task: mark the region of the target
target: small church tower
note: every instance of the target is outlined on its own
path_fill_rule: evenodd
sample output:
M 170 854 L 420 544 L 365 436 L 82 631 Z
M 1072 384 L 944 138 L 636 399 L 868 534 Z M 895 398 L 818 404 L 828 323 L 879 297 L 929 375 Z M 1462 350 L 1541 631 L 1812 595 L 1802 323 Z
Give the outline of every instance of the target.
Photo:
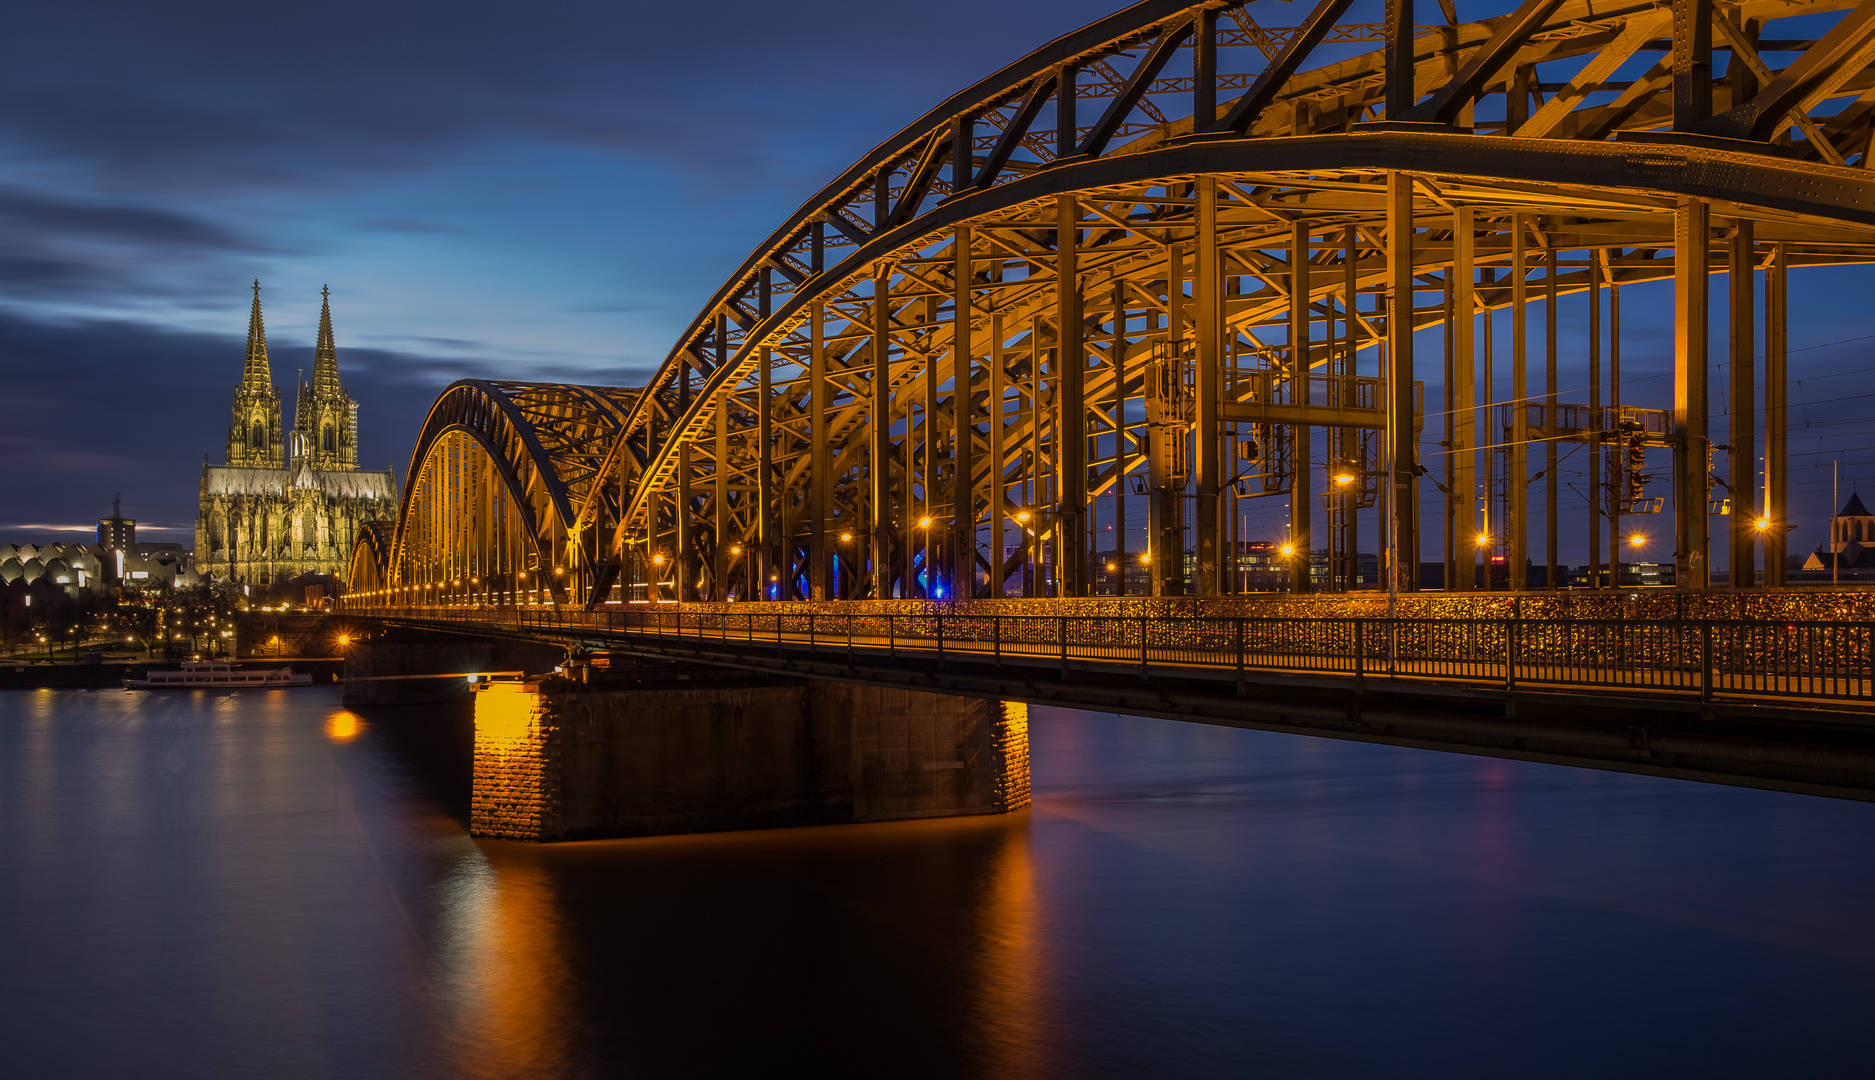
M 1852 543 L 1868 546 L 1875 543 L 1875 515 L 1871 515 L 1860 499 L 1858 494 L 1853 492 L 1844 506 L 1831 522 L 1830 551 L 1842 552 Z
M 253 285 L 253 297 L 243 376 L 235 391 L 227 447 L 227 461 L 230 466 L 253 468 L 282 468 L 285 463 L 285 436 L 281 420 L 281 398 L 272 381 L 259 296 L 260 287 L 257 279 Z
M 354 471 L 357 467 L 356 440 L 356 404 L 344 392 L 338 371 L 335 342 L 331 319 L 328 288 L 322 289 L 322 308 L 316 344 L 314 377 L 310 388 L 301 385 L 295 413 L 295 429 L 302 434 L 314 468 L 321 471 Z

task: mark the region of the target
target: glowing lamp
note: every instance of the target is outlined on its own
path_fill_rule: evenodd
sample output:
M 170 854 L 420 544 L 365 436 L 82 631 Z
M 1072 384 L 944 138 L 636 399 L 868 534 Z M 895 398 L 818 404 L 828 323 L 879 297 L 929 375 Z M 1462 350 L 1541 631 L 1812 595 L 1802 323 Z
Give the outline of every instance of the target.
M 658 554 L 653 557 L 654 564 L 660 566 L 665 563 L 665 558 L 662 554 Z
M 1345 486 L 1354 482 L 1356 478 L 1353 474 L 1342 473 L 1336 475 L 1333 479 L 1336 484 Z
M 1027 522 L 1031 516 L 1029 512 L 1025 511 L 1021 511 L 1016 514 L 1016 520 L 1019 522 Z
M 1644 534 L 1637 532 L 1629 536 L 1628 540 L 1631 546 L 1638 547 L 1644 546 L 1647 538 Z
M 1479 533 L 1475 539 L 1475 544 L 1480 547 L 1488 546 L 1491 541 L 1491 537 L 1485 533 Z
M 849 542 L 854 538 L 850 532 L 843 532 L 840 536 L 840 540 L 844 542 Z
M 1755 529 L 1761 532 L 1767 530 L 1770 526 L 1770 519 L 1762 517 L 1753 522 Z
M 1286 544 L 1281 546 L 1280 553 L 1285 557 L 1290 557 L 1294 555 L 1295 550 L 1294 545 Z
M 1152 557 L 1150 553 L 1143 553 L 1140 557 L 1140 562 L 1143 564 L 1150 564 Z
M 918 527 L 927 529 L 931 527 L 933 519 L 927 516 L 920 519 Z

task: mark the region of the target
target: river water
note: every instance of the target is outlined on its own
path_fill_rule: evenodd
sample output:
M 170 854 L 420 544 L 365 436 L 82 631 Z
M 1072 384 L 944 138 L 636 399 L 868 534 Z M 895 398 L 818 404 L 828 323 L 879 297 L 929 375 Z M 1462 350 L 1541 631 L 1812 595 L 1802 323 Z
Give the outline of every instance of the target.
M 10 1077 L 1188 1077 L 1868 1076 L 1875 1064 L 1875 805 L 1106 715 L 1034 710 L 1034 808 L 1012 817 L 540 846 L 474 840 L 465 835 L 468 747 L 460 719 L 406 710 L 356 717 L 324 689 L 214 694 L 0 692 L 0 1074 Z

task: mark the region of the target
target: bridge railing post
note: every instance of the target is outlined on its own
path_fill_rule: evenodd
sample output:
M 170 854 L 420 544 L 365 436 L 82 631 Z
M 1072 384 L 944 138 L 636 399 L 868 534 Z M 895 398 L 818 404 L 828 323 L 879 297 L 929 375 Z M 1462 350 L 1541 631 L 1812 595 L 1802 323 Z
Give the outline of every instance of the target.
M 808 614 L 808 636 L 811 655 L 816 650 L 816 614 L 810 611 Z
M 1058 621 L 1058 626 L 1061 676 L 1065 680 L 1068 675 L 1068 616 L 1059 616 Z
M 1701 635 L 1701 667 L 1700 698 L 1701 702 L 1711 702 L 1713 697 L 1713 679 L 1714 673 L 1712 625 L 1710 620 L 1702 620 L 1700 625 Z
M 1149 625 L 1147 616 L 1143 615 L 1139 619 L 1139 637 L 1140 641 L 1139 662 L 1140 677 L 1145 678 L 1148 672 L 1148 635 Z
M 937 663 L 939 670 L 943 668 L 945 655 L 942 616 L 941 612 L 935 616 L 936 624 Z
M 1239 696 L 1247 692 L 1244 651 L 1244 618 L 1238 617 L 1233 620 L 1236 679 L 1236 691 Z
M 1354 619 L 1353 633 L 1355 661 L 1354 674 L 1357 684 L 1364 678 L 1366 649 L 1365 642 L 1365 628 L 1366 620 L 1361 618 Z
M 996 614 L 992 616 L 993 622 L 993 651 L 995 667 L 1000 670 L 1002 666 L 1001 637 L 1000 628 L 1001 624 L 1000 615 Z
M 888 611 L 887 616 L 888 640 L 888 654 L 894 658 L 896 655 L 895 627 L 893 614 Z
M 1506 620 L 1504 664 L 1504 688 L 1507 694 L 1515 690 L 1516 682 L 1516 661 L 1519 633 L 1519 622 L 1515 619 Z

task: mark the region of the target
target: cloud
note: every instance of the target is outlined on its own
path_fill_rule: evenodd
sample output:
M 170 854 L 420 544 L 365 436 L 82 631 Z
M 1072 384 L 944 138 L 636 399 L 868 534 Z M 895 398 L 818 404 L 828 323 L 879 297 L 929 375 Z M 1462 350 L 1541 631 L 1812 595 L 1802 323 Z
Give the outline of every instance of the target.
M 185 333 L 135 322 L 103 320 L 40 321 L 0 310 L 0 367 L 9 372 L 5 427 L 0 430 L 0 505 L 39 521 L 93 520 L 108 513 L 112 495 L 121 492 L 126 516 L 153 521 L 186 522 L 194 520 L 202 461 L 223 462 L 232 391 L 241 373 L 242 341 L 238 336 Z M 527 368 L 512 364 L 505 371 L 414 351 L 355 348 L 341 350 L 341 373 L 347 392 L 361 402 L 360 457 L 364 467 L 404 466 L 425 415 L 441 388 L 457 378 L 473 376 L 536 377 Z M 273 348 L 273 374 L 285 398 L 284 422 L 291 423 L 293 365 L 312 366 L 309 345 Z
M 438 222 L 414 218 L 378 218 L 359 222 L 356 227 L 366 231 L 424 235 L 447 235 L 458 234 L 464 231 L 458 227 Z

